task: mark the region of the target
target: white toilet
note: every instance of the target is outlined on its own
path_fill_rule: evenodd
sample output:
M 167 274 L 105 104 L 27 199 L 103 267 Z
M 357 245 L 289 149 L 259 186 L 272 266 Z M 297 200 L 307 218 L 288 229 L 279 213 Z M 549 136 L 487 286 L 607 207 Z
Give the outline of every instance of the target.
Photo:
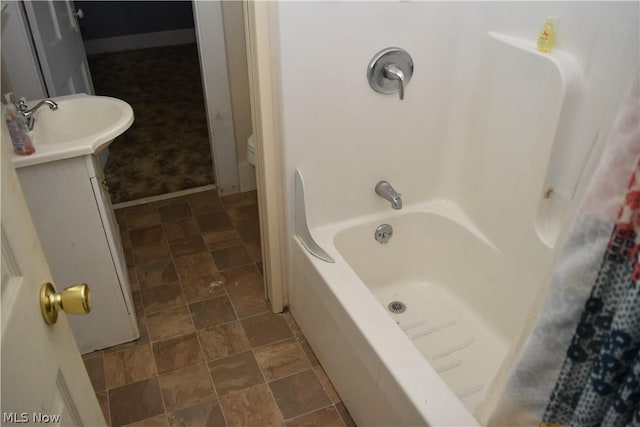
M 254 166 L 255 168 L 255 142 L 253 134 L 248 137 L 246 147 L 247 153 L 246 151 L 247 159 L 248 163 Z
M 255 153 L 255 140 L 253 135 L 251 135 L 247 138 L 246 149 L 246 162 L 241 162 L 239 165 L 240 191 L 242 192 L 256 190 Z

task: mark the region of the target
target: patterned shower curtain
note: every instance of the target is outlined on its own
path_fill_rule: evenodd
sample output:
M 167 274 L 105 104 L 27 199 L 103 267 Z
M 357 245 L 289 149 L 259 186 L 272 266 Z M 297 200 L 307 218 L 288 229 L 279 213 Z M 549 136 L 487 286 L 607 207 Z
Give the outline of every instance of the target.
M 597 170 L 587 190 L 558 261 L 547 297 L 532 333 L 529 337 L 509 378 L 496 410 L 490 418 L 489 425 L 495 426 L 640 427 L 640 114 L 640 79 L 636 78 L 619 114 Z
M 576 426 L 612 426 L 640 425 L 640 288 L 638 284 L 640 277 L 640 232 L 640 164 L 636 164 L 614 228 L 610 238 L 592 291 L 586 302 L 578 324 L 570 344 L 559 376 L 544 415 L 544 423 Z

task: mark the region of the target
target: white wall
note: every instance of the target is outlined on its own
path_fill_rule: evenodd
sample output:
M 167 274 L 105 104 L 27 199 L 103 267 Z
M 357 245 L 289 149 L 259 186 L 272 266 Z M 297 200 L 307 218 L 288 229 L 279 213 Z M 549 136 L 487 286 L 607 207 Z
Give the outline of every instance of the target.
M 445 46 L 427 41 L 432 36 L 422 34 L 432 19 L 435 33 L 447 16 L 442 4 L 430 4 L 433 9 L 426 17 L 419 17 L 415 12 L 430 5 L 415 3 L 319 3 L 293 2 L 280 4 L 280 24 L 283 118 L 287 184 L 291 185 L 293 168 L 301 168 L 307 185 L 310 217 L 312 224 L 324 223 L 386 207 L 374 195 L 373 188 L 380 179 L 387 179 L 403 194 L 405 203 L 435 195 L 440 174 L 440 159 L 443 155 L 447 113 L 441 101 L 446 99 L 447 87 L 429 82 L 443 71 L 437 61 L 432 61 Z M 378 51 L 389 46 L 402 47 L 414 57 L 415 72 L 401 103 L 396 96 L 378 94 L 370 88 L 366 78 L 367 64 Z
M 460 203 L 500 246 L 512 248 L 519 238 L 503 226 L 510 217 L 499 218 L 500 208 L 517 206 L 518 186 L 525 182 L 534 201 L 528 205 L 528 219 L 535 218 L 547 171 L 538 169 L 537 184 L 527 181 L 527 153 L 536 153 L 537 146 L 527 146 L 506 156 L 488 136 L 476 133 L 483 128 L 476 119 L 483 110 L 483 97 L 493 96 L 481 90 L 487 76 L 488 30 L 523 39 L 533 45 L 547 16 L 556 16 L 556 50 L 569 53 L 586 79 L 583 102 L 589 105 L 584 118 L 603 139 L 623 92 L 638 64 L 638 3 L 602 2 L 527 3 L 487 2 L 283 2 L 278 5 L 280 67 L 281 73 L 283 136 L 289 213 L 293 211 L 293 171 L 298 167 L 305 177 L 310 223 L 320 225 L 374 211 L 389 210 L 389 204 L 375 195 L 373 188 L 380 179 L 386 179 L 401 193 L 406 204 L 433 198 L 450 198 Z M 402 47 L 412 55 L 416 68 L 403 102 L 395 95 L 381 95 L 371 89 L 366 79 L 366 66 L 377 51 L 390 46 Z M 554 140 L 540 141 L 539 169 L 546 166 Z M 532 88 L 526 93 L 533 95 L 546 88 Z M 497 88 L 507 100 L 509 88 Z M 550 125 L 548 136 L 559 130 Z

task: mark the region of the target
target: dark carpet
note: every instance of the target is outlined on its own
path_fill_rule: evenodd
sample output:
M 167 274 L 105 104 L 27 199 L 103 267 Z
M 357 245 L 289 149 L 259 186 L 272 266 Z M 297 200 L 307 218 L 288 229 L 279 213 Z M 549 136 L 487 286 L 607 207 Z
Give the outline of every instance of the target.
M 135 120 L 132 126 L 111 144 L 109 158 L 105 167 L 105 173 L 113 204 L 212 184 L 214 180 L 197 48 L 195 44 L 144 49 L 94 55 L 88 57 L 96 94 L 122 99 L 131 105 L 134 111 Z

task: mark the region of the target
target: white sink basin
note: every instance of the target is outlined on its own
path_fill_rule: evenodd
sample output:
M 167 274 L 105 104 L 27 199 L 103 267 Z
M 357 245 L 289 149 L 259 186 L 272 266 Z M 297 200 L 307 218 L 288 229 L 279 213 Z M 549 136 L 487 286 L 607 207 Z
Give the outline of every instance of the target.
M 36 151 L 33 155 L 25 156 L 14 155 L 12 161 L 16 168 L 96 153 L 104 149 L 118 136 L 130 127 L 134 119 L 133 111 L 129 104 L 119 99 L 100 96 L 91 96 L 84 94 L 76 94 L 51 99 L 57 103 L 59 107 L 56 111 L 49 110 L 47 106 L 41 107 L 35 114 L 35 126 L 30 135 Z M 26 102 L 29 107 L 35 105 L 38 101 Z

